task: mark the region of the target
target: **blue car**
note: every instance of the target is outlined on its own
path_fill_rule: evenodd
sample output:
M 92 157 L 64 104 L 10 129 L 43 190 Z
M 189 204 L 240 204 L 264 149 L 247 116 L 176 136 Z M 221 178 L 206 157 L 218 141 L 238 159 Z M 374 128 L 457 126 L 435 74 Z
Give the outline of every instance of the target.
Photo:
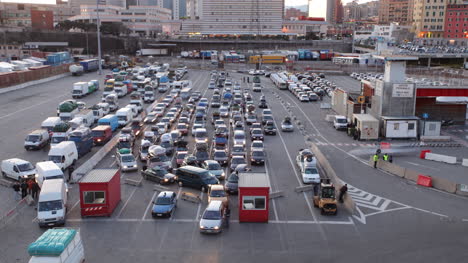
M 170 217 L 177 206 L 177 197 L 175 193 L 171 191 L 166 191 L 162 192 L 157 196 L 153 202 L 152 213 L 153 218 L 164 217 Z

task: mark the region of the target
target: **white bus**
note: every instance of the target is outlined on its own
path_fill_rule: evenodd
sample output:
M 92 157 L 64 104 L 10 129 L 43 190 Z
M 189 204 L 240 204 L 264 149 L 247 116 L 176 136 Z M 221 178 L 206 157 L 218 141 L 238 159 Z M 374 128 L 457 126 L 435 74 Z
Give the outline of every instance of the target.
M 180 95 L 183 100 L 188 100 L 191 95 L 191 92 L 192 88 L 190 87 L 185 87 L 187 88 L 183 88 L 181 91 Z
M 278 89 L 287 89 L 286 81 L 281 78 L 279 74 L 274 73 L 270 75 L 270 78 L 275 85 Z

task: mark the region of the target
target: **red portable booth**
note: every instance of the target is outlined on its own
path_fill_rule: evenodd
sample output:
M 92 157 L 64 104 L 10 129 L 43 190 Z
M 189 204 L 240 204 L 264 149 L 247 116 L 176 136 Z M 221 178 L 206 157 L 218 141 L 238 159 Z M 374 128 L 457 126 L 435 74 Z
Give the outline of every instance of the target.
M 93 169 L 85 176 L 83 178 L 79 184 L 81 216 L 83 217 L 90 216 L 110 216 L 115 208 L 121 200 L 120 175 L 119 169 Z
M 266 173 L 240 173 L 239 176 L 238 187 L 239 209 L 239 222 L 268 222 L 269 210 L 269 196 L 270 188 L 269 179 Z

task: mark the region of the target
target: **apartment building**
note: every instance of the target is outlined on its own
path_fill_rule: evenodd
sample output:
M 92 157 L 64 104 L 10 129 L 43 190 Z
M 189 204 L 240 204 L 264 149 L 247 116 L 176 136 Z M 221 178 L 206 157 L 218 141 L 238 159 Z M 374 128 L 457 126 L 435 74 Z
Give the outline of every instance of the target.
M 130 29 L 132 33 L 147 36 L 156 34 L 162 32 L 162 28 L 161 21 L 170 20 L 171 18 L 171 10 L 157 6 L 129 6 L 129 9 L 119 6 L 104 5 L 99 7 L 99 16 L 101 23 L 112 22 L 121 22 Z M 80 21 L 96 23 L 97 19 L 96 10 L 96 5 L 82 5 L 80 15 L 74 16 L 68 19 L 72 21 Z
M 443 38 L 444 34 L 445 17 L 446 11 L 447 0 L 414 0 L 413 27 L 413 31 L 417 38 Z
M 57 23 L 65 20 L 72 16 L 79 14 L 79 10 L 71 8 L 67 3 L 54 5 L 46 4 L 36 4 L 18 3 L 14 3 L 0 2 L 0 25 L 11 27 L 32 27 L 32 23 L 31 19 L 32 17 L 31 13 L 35 14 L 40 11 L 46 12 L 49 11 L 53 12 L 53 23 Z
M 419 1 L 417 0 L 381 0 L 380 2 L 378 14 L 379 18 L 379 24 L 383 24 L 387 25 L 391 23 L 397 23 L 401 25 L 411 25 L 413 21 L 413 1 Z M 424 0 L 422 1 L 428 1 Z

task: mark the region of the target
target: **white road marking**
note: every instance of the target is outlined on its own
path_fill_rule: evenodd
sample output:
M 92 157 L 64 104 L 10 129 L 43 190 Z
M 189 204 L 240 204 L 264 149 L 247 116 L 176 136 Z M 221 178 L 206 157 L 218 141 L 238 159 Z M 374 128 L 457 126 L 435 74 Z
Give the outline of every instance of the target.
M 154 191 L 154 193 L 147 206 L 144 214 L 142 218 L 141 218 L 142 220 L 145 219 L 148 212 L 153 203 L 154 198 L 155 198 L 158 193 L 158 191 Z
M 134 193 L 135 193 L 138 188 L 139 187 L 134 187 L 134 189 L 131 194 L 122 207 L 117 215 L 117 217 L 120 217 L 123 211 L 132 197 Z
M 277 211 L 275 199 L 271 199 L 274 213 L 276 221 L 277 220 L 279 220 L 278 213 Z M 271 183 L 270 183 L 272 180 L 270 178 L 268 167 L 268 163 L 266 159 L 265 162 L 265 171 L 268 178 L 269 178 L 270 188 L 272 190 L 276 190 L 276 187 L 275 188 L 275 189 L 274 189 L 271 187 Z
M 34 104 L 30 106 L 23 108 L 20 110 L 4 115 L 0 117 L 0 120 L 4 119 L 21 112 L 28 110 L 37 106 L 39 106 L 47 103 L 58 98 L 62 97 L 69 96 L 68 94 L 63 94 L 65 95 L 62 95 L 55 97 L 49 99 L 41 102 L 41 103 Z
M 78 200 L 72 207 L 72 208 L 67 211 L 67 216 L 80 202 L 80 200 Z

